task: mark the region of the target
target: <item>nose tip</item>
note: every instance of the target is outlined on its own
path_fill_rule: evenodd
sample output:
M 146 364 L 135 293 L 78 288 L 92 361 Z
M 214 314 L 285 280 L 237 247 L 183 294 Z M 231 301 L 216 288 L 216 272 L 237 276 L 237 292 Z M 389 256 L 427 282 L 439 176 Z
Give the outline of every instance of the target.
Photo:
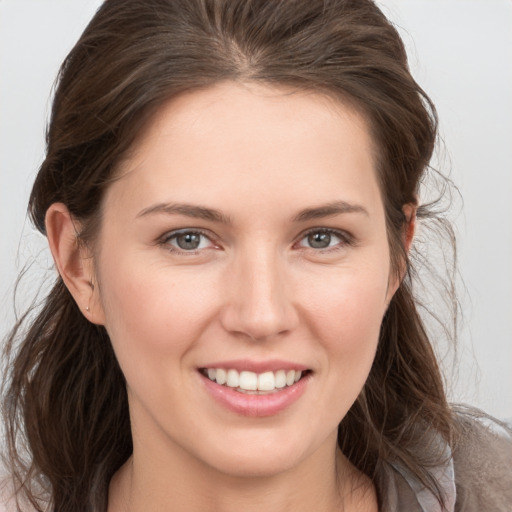
M 284 274 L 276 269 L 274 265 L 266 265 L 263 270 L 259 264 L 258 267 L 249 269 L 230 278 L 231 283 L 222 317 L 222 322 L 225 329 L 232 333 L 241 334 L 252 340 L 262 340 L 287 333 L 293 330 L 298 322 L 298 316 L 291 299 Z

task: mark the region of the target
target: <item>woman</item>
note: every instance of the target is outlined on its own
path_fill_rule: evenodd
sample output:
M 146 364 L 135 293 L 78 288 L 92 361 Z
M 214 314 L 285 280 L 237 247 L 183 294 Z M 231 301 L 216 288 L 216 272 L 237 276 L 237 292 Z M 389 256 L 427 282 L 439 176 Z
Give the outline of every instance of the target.
M 49 125 L 46 156 L 34 185 L 28 209 L 36 226 L 48 239 L 59 275 L 51 292 L 26 331 L 15 328 L 8 347 L 12 370 L 7 382 L 5 405 L 10 464 L 20 509 L 68 511 L 235 510 L 404 510 L 506 510 L 511 501 L 510 433 L 472 421 L 470 412 L 453 412 L 447 404 L 439 370 L 411 291 L 413 271 L 408 256 L 417 222 L 432 214 L 418 199 L 418 186 L 430 160 L 436 136 L 435 108 L 409 74 L 404 48 L 394 28 L 371 1 L 139 0 L 106 0 L 62 66 Z

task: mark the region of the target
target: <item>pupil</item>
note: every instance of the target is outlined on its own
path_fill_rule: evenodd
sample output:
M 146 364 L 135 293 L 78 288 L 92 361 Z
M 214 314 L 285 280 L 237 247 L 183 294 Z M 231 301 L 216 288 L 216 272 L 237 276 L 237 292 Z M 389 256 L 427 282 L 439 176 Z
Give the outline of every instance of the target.
M 187 250 L 192 250 L 197 249 L 200 243 L 200 234 L 194 233 L 187 233 L 176 236 L 177 245 L 182 249 Z
M 328 233 L 317 233 L 319 232 L 308 235 L 308 241 L 311 247 L 316 248 L 325 248 L 329 246 L 331 241 L 331 235 Z

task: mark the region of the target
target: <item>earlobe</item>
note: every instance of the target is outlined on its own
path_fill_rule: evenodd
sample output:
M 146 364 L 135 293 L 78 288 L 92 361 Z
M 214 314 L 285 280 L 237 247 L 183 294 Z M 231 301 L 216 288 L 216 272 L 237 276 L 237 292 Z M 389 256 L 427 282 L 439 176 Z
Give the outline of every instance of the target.
M 77 226 L 68 209 L 63 203 L 54 203 L 47 210 L 45 221 L 47 236 L 51 252 L 57 269 L 65 284 L 81 311 L 88 320 L 97 324 L 104 324 L 103 311 L 94 284 L 94 270 L 92 256 L 86 253 L 78 238 Z

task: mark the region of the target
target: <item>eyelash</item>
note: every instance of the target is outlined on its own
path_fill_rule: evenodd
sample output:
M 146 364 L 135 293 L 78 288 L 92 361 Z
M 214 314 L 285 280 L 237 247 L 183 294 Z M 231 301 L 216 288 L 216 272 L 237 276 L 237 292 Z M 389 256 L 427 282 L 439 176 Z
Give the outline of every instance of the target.
M 318 228 L 312 228 L 301 234 L 294 246 L 298 244 L 312 234 L 324 234 L 333 235 L 340 239 L 340 243 L 332 247 L 322 248 L 317 248 L 302 246 L 298 246 L 303 250 L 312 250 L 316 253 L 329 253 L 344 249 L 345 247 L 355 245 L 355 241 L 352 235 L 345 231 L 329 228 Z M 196 255 L 205 248 L 193 250 L 184 250 L 171 245 L 170 241 L 181 235 L 198 235 L 206 238 L 215 246 L 216 244 L 212 237 L 211 233 L 198 229 L 185 228 L 167 233 L 157 242 L 167 250 L 172 253 L 180 255 Z

